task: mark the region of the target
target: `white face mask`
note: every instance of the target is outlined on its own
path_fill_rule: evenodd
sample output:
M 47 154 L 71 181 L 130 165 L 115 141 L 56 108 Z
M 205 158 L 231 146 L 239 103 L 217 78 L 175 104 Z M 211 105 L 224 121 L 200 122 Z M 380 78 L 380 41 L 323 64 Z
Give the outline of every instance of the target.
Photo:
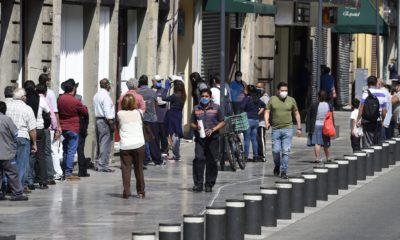
M 282 98 L 283 99 L 287 97 L 288 93 L 287 91 L 280 91 L 279 95 L 281 99 Z

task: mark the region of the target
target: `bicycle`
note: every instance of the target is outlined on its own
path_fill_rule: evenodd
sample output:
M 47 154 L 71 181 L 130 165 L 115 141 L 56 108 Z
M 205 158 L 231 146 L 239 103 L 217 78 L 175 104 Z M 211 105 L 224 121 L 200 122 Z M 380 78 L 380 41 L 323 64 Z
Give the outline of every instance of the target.
M 225 117 L 225 126 L 222 131 L 224 151 L 223 157 L 225 154 L 233 171 L 237 171 L 237 164 L 241 170 L 245 169 L 246 163 L 244 156 L 244 147 L 242 142 L 238 134 L 245 132 L 249 127 L 248 121 L 246 112 L 241 114 Z M 224 162 L 224 156 L 221 160 L 221 162 Z

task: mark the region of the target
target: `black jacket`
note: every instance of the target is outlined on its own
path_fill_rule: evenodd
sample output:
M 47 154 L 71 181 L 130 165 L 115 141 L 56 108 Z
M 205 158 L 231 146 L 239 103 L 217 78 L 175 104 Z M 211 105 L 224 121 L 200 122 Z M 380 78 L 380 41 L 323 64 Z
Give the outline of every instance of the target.
M 315 126 L 316 118 L 318 110 L 319 102 L 316 102 L 312 103 L 307 112 L 306 121 L 306 132 L 310 134 L 313 134 L 315 129 Z M 333 111 L 333 107 L 330 105 L 329 104 L 330 111 Z M 333 121 L 334 123 L 334 119 L 333 117 Z

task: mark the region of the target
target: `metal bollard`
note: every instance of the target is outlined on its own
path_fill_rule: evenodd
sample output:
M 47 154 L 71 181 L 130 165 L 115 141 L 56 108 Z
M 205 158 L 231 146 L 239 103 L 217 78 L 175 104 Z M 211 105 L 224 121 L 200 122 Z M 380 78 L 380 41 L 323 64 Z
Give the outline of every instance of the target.
M 349 161 L 348 170 L 348 181 L 349 185 L 357 185 L 357 156 L 350 155 L 346 155 L 345 154 L 344 159 Z
M 292 211 L 291 207 L 292 183 L 288 182 L 276 182 L 276 188 L 278 189 L 277 202 L 277 219 L 291 219 L 291 211 Z
M 394 140 L 387 140 L 389 141 L 385 141 L 389 144 L 389 153 L 388 164 L 390 165 L 394 165 L 395 163 L 395 155 L 396 141 Z
M 259 193 L 244 193 L 245 209 L 245 235 L 261 235 L 261 229 L 262 209 L 262 195 Z
M 367 153 L 362 151 L 358 152 L 356 152 L 352 153 L 356 156 L 357 156 L 357 180 L 366 180 L 366 163 Z
M 338 189 L 343 190 L 347 190 L 348 188 L 348 171 L 349 161 L 347 160 L 338 159 L 335 161 L 338 165 Z
M 338 195 L 338 171 L 339 165 L 336 163 L 327 163 L 326 162 L 325 167 L 328 168 L 328 195 Z
M 151 233 L 139 232 L 133 232 L 132 235 L 132 240 L 155 240 L 156 238 L 156 233 L 152 232 Z
M 328 172 L 328 168 L 322 167 L 314 167 L 314 173 L 318 174 L 317 175 L 317 200 L 327 201 L 328 199 L 328 175 L 327 177 Z
M 305 181 L 303 177 L 292 177 L 288 179 L 292 184 L 292 198 L 291 203 L 292 201 L 292 212 L 295 213 L 304 213 L 304 185 Z
M 226 238 L 226 209 L 223 207 L 206 207 L 206 239 L 209 240 L 225 240 Z
M 362 151 L 367 153 L 366 162 L 366 176 L 374 176 L 374 160 L 375 150 L 372 148 L 363 148 Z
M 382 148 L 383 150 L 382 146 L 374 145 L 370 147 L 375 150 L 374 157 L 374 171 L 377 172 L 381 172 L 382 170 L 382 155 L 383 153 Z
M 243 200 L 228 199 L 227 201 L 226 199 L 226 239 L 239 240 L 244 240 L 245 228 L 245 201 Z
M 389 166 L 389 160 L 388 162 L 389 154 L 389 144 L 385 142 L 383 142 L 382 145 L 382 157 L 381 161 L 382 165 L 382 168 L 388 168 Z
M 184 215 L 183 218 L 183 240 L 204 240 L 204 215 Z
M 313 173 L 309 173 L 303 172 L 302 175 L 305 181 L 304 188 L 304 205 L 308 207 L 316 207 L 316 203 L 317 181 L 317 174 Z
M 397 138 L 393 138 L 396 142 L 395 154 L 394 157 L 395 155 L 395 160 L 396 162 L 400 160 L 400 137 L 395 137 Z
M 276 227 L 277 225 L 277 196 L 278 192 L 277 188 L 267 188 L 261 187 L 260 193 L 262 194 L 263 202 L 262 201 L 263 207 L 263 211 L 261 225 L 267 227 Z
M 181 240 L 181 234 L 182 228 L 180 223 L 160 223 L 159 226 L 159 240 Z

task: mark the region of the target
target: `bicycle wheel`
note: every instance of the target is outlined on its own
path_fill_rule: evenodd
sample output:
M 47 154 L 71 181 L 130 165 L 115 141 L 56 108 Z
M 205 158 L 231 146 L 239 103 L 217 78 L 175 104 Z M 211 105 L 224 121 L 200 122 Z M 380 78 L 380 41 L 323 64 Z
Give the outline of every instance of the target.
M 234 148 L 232 146 L 232 141 L 230 136 L 227 136 L 223 139 L 225 140 L 226 156 L 228 159 L 230 166 L 233 171 L 236 171 L 237 168 L 236 165 Z
M 245 169 L 246 163 L 244 156 L 243 149 L 243 145 L 240 139 L 237 135 L 234 136 L 234 140 L 235 148 L 234 146 L 235 152 L 235 158 L 241 170 Z

